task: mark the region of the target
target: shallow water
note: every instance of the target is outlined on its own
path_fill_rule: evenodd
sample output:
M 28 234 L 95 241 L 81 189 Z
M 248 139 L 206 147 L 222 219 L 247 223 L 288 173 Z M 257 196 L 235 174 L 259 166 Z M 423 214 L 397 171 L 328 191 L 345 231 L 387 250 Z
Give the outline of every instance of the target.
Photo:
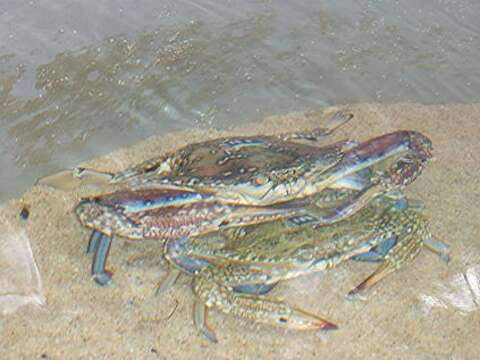
M 197 127 L 227 129 L 255 118 L 318 106 L 360 102 L 475 103 L 480 99 L 479 2 L 471 0 L 419 2 L 414 0 L 400 1 L 287 2 L 255 1 L 160 1 L 146 0 L 61 2 L 55 0 L 5 1 L 0 6 L 0 130 L 1 152 L 0 201 L 15 196 L 33 184 L 36 178 L 135 142 L 148 136 Z

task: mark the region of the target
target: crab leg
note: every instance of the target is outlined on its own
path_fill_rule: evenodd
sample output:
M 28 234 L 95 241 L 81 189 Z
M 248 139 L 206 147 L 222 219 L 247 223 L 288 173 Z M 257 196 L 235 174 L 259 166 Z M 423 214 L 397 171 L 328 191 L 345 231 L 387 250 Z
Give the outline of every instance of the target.
M 427 239 L 424 242 L 425 247 L 427 248 L 431 251 L 439 255 L 440 259 L 446 263 L 448 263 L 450 259 L 449 254 L 449 246 L 441 241 L 437 239 L 431 237 Z
M 207 323 L 208 307 L 203 303 L 199 301 L 195 301 L 194 306 L 194 323 L 199 332 L 201 332 L 206 338 L 214 343 L 218 343 L 218 340 L 214 331 L 210 327 Z
M 101 239 L 103 235 L 102 233 L 95 230 L 91 232 L 91 234 L 87 248 L 86 253 L 89 254 L 93 253 L 97 250 L 99 242 Z
M 357 255 L 351 258 L 351 259 L 355 261 L 370 262 L 383 262 L 386 254 L 393 248 L 397 242 L 397 236 L 392 236 L 392 237 L 382 242 L 367 252 Z
M 379 184 L 373 185 L 366 189 L 360 192 L 351 200 L 335 208 L 329 213 L 318 218 L 318 223 L 315 225 L 327 225 L 335 223 L 342 220 L 355 214 L 369 204 L 370 201 L 378 195 L 383 192 L 383 188 Z
M 366 279 L 353 289 L 347 293 L 347 298 L 354 298 L 358 294 L 371 288 L 378 282 L 389 274 L 396 270 L 395 266 L 392 262 L 384 261 L 377 269 L 377 270 Z
M 177 280 L 181 273 L 182 272 L 178 269 L 171 266 L 170 266 L 167 274 L 163 280 L 161 282 L 156 292 L 156 295 L 158 295 L 166 292 L 171 289 Z
M 328 119 L 325 128 L 316 128 L 312 130 L 282 134 L 278 136 L 282 141 L 300 140 L 317 141 L 321 138 L 331 135 L 334 131 L 348 122 L 353 118 L 353 114 L 348 112 L 342 111 L 337 111 Z
M 385 254 L 383 263 L 366 279 L 348 293 L 346 297 L 352 297 L 359 293 L 371 288 L 382 279 L 391 273 L 397 270 L 405 264 L 411 261 L 419 254 L 422 247 L 424 239 L 428 238 L 428 229 L 419 223 L 414 224 L 410 224 L 404 228 L 404 233 L 398 235 L 396 244 Z
M 217 268 L 209 266 L 196 275 L 193 282 L 193 289 L 198 299 L 195 308 L 195 324 L 198 330 L 211 340 L 215 341 L 216 337 L 212 330 L 210 330 L 206 324 L 206 313 L 205 309 L 215 306 L 225 313 L 253 320 L 257 322 L 297 330 L 328 330 L 337 329 L 336 325 L 315 315 L 289 305 L 282 301 L 270 299 L 266 299 L 260 296 L 243 294 L 235 292 L 232 287 L 223 283 L 224 279 L 230 277 L 238 280 L 241 273 L 237 273 L 234 267 Z
M 206 260 L 200 259 L 179 254 L 181 253 L 183 245 L 188 242 L 188 237 L 184 237 L 177 240 L 168 241 L 165 247 L 164 257 L 175 267 L 171 266 L 169 272 L 158 288 L 157 294 L 168 291 L 174 284 L 181 272 L 185 272 L 189 274 L 194 275 L 211 264 Z M 265 284 L 261 283 L 255 284 L 244 284 L 233 286 L 234 291 L 238 293 L 252 294 L 257 295 L 262 295 L 267 293 L 275 287 L 277 283 L 273 283 Z
M 316 225 L 327 225 L 335 223 L 347 218 L 357 213 L 369 205 L 372 200 L 378 196 L 384 195 L 390 198 L 395 198 L 396 202 L 395 206 L 399 209 L 405 209 L 406 207 L 416 209 L 422 208 L 424 202 L 413 200 L 407 200 L 403 193 L 399 192 L 386 190 L 383 185 L 378 183 L 370 186 L 361 191 L 350 200 L 333 209 L 327 214 L 317 218 L 318 220 Z
M 233 288 L 236 293 L 241 293 L 255 295 L 263 295 L 271 291 L 277 284 L 278 283 L 273 283 L 269 284 L 252 284 L 240 285 L 236 286 Z
M 106 259 L 107 259 L 113 237 L 105 235 L 106 234 L 98 233 L 102 235 L 98 238 L 98 242 L 95 251 L 92 266 L 92 276 L 94 281 L 101 286 L 105 286 L 111 281 L 112 273 L 105 269 Z

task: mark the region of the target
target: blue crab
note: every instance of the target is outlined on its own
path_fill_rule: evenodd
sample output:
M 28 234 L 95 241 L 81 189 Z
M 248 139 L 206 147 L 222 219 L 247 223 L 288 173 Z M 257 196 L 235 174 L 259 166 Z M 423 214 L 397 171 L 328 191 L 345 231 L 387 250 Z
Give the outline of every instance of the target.
M 360 197 L 354 200 L 349 208 L 351 213 L 359 209 L 377 194 L 387 192 L 394 193 L 400 191 L 420 174 L 426 163 L 432 156 L 432 146 L 429 139 L 416 131 L 398 131 L 373 138 L 359 144 L 349 141 L 343 141 L 322 147 L 292 141 L 301 139 L 312 141 L 329 134 L 353 117 L 350 113 L 338 112 L 327 123 L 327 129 L 317 129 L 308 133 L 292 133 L 279 136 L 267 136 L 224 138 L 189 145 L 173 153 L 148 161 L 116 174 L 99 174 L 107 176 L 112 184 L 120 184 L 133 190 L 151 188 L 174 189 L 212 195 L 219 201 L 228 204 L 264 206 L 310 196 L 328 189 L 339 190 L 332 193 L 340 195 L 355 191 Z M 181 203 L 185 199 L 172 196 L 154 203 L 158 207 Z M 340 212 L 332 221 L 342 220 L 346 213 Z M 79 177 L 84 172 L 92 173 L 92 171 L 79 169 Z M 197 200 L 188 197 L 188 202 Z
M 217 308 L 226 313 L 263 323 L 298 330 L 336 329 L 336 324 L 279 300 L 266 298 L 262 296 L 269 291 L 280 281 L 332 268 L 349 259 L 380 262 L 378 269 L 348 294 L 352 296 L 371 287 L 380 280 L 409 262 L 417 256 L 424 245 L 441 255 L 443 259 L 448 261 L 448 247 L 442 243 L 433 239 L 426 220 L 419 212 L 403 200 L 395 201 L 378 197 L 360 212 L 340 222 L 326 226 L 318 226 L 317 219 L 323 216 L 315 207 L 309 207 L 309 213 L 267 223 L 224 230 L 215 234 L 171 240 L 166 244 L 165 257 L 176 267 L 166 279 L 170 286 L 180 271 L 195 275 L 192 288 L 196 298 L 194 309 L 194 321 L 197 328 L 210 340 L 216 342 L 218 338 L 206 323 L 207 308 Z
M 163 242 L 169 239 L 185 236 L 196 236 L 224 228 L 264 222 L 302 212 L 302 203 L 298 202 L 277 207 L 248 206 L 223 204 L 215 200 L 214 196 L 180 190 L 156 189 L 133 190 L 122 190 L 82 200 L 76 207 L 76 213 L 81 224 L 93 230 L 90 239 L 87 249 L 87 253 L 94 253 L 92 268 L 93 279 L 100 285 L 105 286 L 110 280 L 112 275 L 105 267 L 109 249 L 114 235 L 124 237 L 131 240 L 156 239 Z M 163 202 L 166 198 L 182 199 L 181 204 L 170 201 L 170 206 L 155 207 L 156 202 Z
M 331 117 L 325 129 L 317 129 L 310 133 L 292 133 L 279 136 L 266 136 L 223 138 L 189 145 L 165 156 L 147 161 L 127 170 L 112 175 L 111 183 L 127 183 L 130 188 L 161 187 L 170 187 L 212 194 L 223 202 L 247 205 L 269 205 L 315 194 L 328 188 L 360 191 L 382 179 L 392 185 L 399 187 L 406 185 L 403 181 L 410 182 L 421 172 L 425 164 L 432 156 L 432 146 L 429 139 L 416 131 L 399 131 L 377 137 L 358 144 L 351 141 L 342 141 L 331 145 L 323 146 L 295 142 L 292 140 L 307 139 L 311 141 L 327 135 L 352 118 L 352 113 L 338 112 Z M 379 176 L 377 166 L 389 174 L 385 177 Z M 394 169 L 384 169 L 387 163 L 394 164 Z

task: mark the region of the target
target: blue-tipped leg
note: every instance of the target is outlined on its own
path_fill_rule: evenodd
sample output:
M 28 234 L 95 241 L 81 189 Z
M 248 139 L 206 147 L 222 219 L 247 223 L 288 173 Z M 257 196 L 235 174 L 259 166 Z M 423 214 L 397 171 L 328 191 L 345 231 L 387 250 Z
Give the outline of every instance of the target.
M 188 243 L 189 239 L 188 237 L 182 237 L 177 239 L 168 241 L 165 249 L 166 253 L 165 255 L 167 259 L 173 263 L 184 271 L 189 273 L 194 274 L 210 264 L 208 261 L 203 259 L 200 259 L 181 254 L 185 247 Z
M 88 246 L 86 252 L 88 254 L 90 254 L 95 252 L 98 246 L 100 240 L 102 236 L 102 233 L 95 230 L 93 230 L 89 240 Z
M 394 236 L 382 242 L 378 245 L 373 248 L 369 251 L 365 253 L 352 257 L 352 260 L 358 261 L 371 262 L 379 262 L 384 261 L 384 258 L 389 251 L 393 248 L 397 242 L 397 237 Z
M 236 286 L 233 288 L 235 292 L 240 293 L 256 295 L 263 295 L 267 293 L 273 289 L 277 284 L 278 283 L 275 283 L 271 284 L 248 284 Z
M 394 205 L 394 209 L 397 210 L 404 210 L 408 208 L 409 206 L 409 201 L 404 197 L 402 197 L 395 201 Z
M 425 240 L 424 241 L 424 245 L 430 250 L 435 253 L 439 255 L 441 260 L 447 263 L 450 261 L 450 254 L 449 256 L 450 249 L 449 245 L 448 245 L 437 239 L 431 237 Z
M 94 281 L 101 286 L 106 286 L 110 281 L 113 274 L 105 269 L 106 262 L 113 237 L 101 233 L 97 233 L 101 235 L 95 238 L 96 246 L 93 247 L 95 251 L 93 260 L 92 265 L 92 276 Z M 90 243 L 89 248 L 90 250 Z

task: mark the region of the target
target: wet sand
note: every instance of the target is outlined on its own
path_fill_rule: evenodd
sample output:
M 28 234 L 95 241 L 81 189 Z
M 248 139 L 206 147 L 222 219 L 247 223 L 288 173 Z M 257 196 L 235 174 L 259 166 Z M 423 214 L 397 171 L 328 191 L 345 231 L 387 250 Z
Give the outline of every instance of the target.
M 308 311 L 319 314 L 337 323 L 340 329 L 327 333 L 286 331 L 241 320 L 214 310 L 210 312 L 210 323 L 219 337 L 219 344 L 213 344 L 197 334 L 192 324 L 193 296 L 190 289 L 190 279 L 184 276 L 170 293 L 155 297 L 155 290 L 166 269 L 157 241 L 131 242 L 116 238 L 111 249 L 108 268 L 114 271 L 113 285 L 99 288 L 90 278 L 91 257 L 84 255 L 90 232 L 79 225 L 72 210 L 79 197 L 92 193 L 92 189 L 83 188 L 76 191 L 66 192 L 35 186 L 20 198 L 9 202 L 0 209 L 1 227 L 27 233 L 41 274 L 46 305 L 42 307 L 27 305 L 14 314 L 0 317 L 0 345 L 3 359 L 207 359 L 242 359 L 246 358 L 279 359 L 359 358 L 472 359 L 478 356 L 476 341 L 480 335 L 480 243 L 478 239 L 480 159 L 480 105 L 429 106 L 410 104 L 381 105 L 361 104 L 347 107 L 355 114 L 354 120 L 338 131 L 334 139 L 353 138 L 360 140 L 398 129 L 416 129 L 433 139 L 436 159 L 407 191 L 409 197 L 424 200 L 433 235 L 451 245 L 451 262 L 447 265 L 425 249 L 413 264 L 388 277 L 362 299 L 347 301 L 344 295 L 374 270 L 375 264 L 349 263 L 327 272 L 308 276 L 280 284 L 269 296 L 282 298 Z M 262 122 L 256 121 L 230 132 L 191 131 L 153 137 L 143 142 L 81 165 L 114 171 L 192 142 L 233 134 L 268 134 L 318 127 L 321 112 L 310 111 L 269 118 Z M 19 218 L 23 205 L 29 205 L 30 215 L 26 221 Z

